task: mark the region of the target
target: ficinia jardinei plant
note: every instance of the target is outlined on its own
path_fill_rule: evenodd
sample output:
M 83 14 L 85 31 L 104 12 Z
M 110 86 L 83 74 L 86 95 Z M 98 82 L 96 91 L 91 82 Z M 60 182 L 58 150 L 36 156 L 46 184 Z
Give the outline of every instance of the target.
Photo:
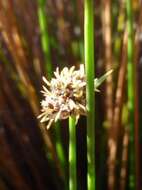
M 61 120 L 69 118 L 69 189 L 72 190 L 76 190 L 77 187 L 76 182 L 76 150 L 76 125 L 78 118 L 79 120 L 80 115 L 86 115 L 87 113 L 86 102 L 86 78 L 84 69 L 84 65 L 82 64 L 78 70 L 75 70 L 75 66 L 74 66 L 69 69 L 66 67 L 60 72 L 59 73 L 59 68 L 56 69 L 56 72 L 54 72 L 55 77 L 50 80 L 52 81 L 48 81 L 44 76 L 43 80 L 45 84 L 43 87 L 43 91 L 42 92 L 44 96 L 44 100 L 41 101 L 42 111 L 41 109 L 42 114 L 37 117 L 41 119 L 41 122 L 47 122 L 47 128 L 49 129 L 52 123 Z M 93 87 L 95 91 L 99 91 L 98 88 L 101 84 L 107 77 L 109 75 L 112 73 L 112 69 L 105 74 L 101 77 L 94 80 L 93 81 Z

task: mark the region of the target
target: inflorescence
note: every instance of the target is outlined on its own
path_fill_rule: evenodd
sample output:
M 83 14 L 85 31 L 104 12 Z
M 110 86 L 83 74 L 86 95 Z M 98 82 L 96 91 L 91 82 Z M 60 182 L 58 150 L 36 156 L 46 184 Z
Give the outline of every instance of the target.
M 79 119 L 80 115 L 86 115 L 87 112 L 86 107 L 86 79 L 85 75 L 84 66 L 85 65 L 81 64 L 79 70 L 75 70 L 75 66 L 72 66 L 69 70 L 66 66 L 60 73 L 58 67 L 54 73 L 55 77 L 56 78 L 52 78 L 50 82 L 44 77 L 43 76 L 43 80 L 45 84 L 43 87 L 43 91 L 40 92 L 42 92 L 44 96 L 44 100 L 41 101 L 41 107 L 42 107 L 41 111 L 42 113 L 37 117 L 41 119 L 40 122 L 48 122 L 47 127 L 48 128 L 50 127 L 52 123 L 58 121 L 56 120 L 61 120 L 66 119 L 70 116 L 75 116 L 77 120 Z M 112 70 L 103 75 L 100 79 L 95 79 L 94 82 L 94 90 L 98 91 L 97 88 L 105 79 L 112 71 Z

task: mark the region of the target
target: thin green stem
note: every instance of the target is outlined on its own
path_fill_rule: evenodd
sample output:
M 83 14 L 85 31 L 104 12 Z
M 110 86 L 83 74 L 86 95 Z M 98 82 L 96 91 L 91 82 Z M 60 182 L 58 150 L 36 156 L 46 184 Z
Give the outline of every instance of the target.
M 58 156 L 59 159 L 61 164 L 62 170 L 64 171 L 63 176 L 63 178 L 65 182 L 65 189 L 67 189 L 66 187 L 67 185 L 66 178 L 67 174 L 66 176 L 67 172 L 67 160 L 65 156 L 65 154 L 62 143 L 61 132 L 61 128 L 60 128 L 61 126 L 59 122 L 59 121 L 55 123 L 55 131 L 56 145 L 56 149 Z
M 131 0 L 127 0 L 126 2 L 127 16 L 127 21 L 128 39 L 128 65 L 127 69 L 128 73 L 128 104 L 129 114 L 130 138 L 130 163 L 129 168 L 130 166 L 129 181 L 129 188 L 132 190 L 136 189 L 135 188 L 135 169 L 134 152 L 134 89 L 133 91 L 134 87 L 134 39 L 133 34 L 134 36 L 133 27 L 133 17 L 132 2 Z
M 48 77 L 50 80 L 52 73 L 51 55 L 50 50 L 49 39 L 47 18 L 45 7 L 46 1 L 44 0 L 38 0 L 38 15 L 40 30 L 41 36 L 41 40 L 42 48 L 44 52 L 44 54 L 46 65 L 46 70 L 48 74 Z
M 88 163 L 87 180 L 87 184 L 88 190 L 95 190 L 95 125 L 94 110 L 95 112 L 94 105 L 95 101 L 94 94 L 94 23 L 93 0 L 85 0 L 85 4 L 84 9 L 85 9 L 84 16 L 84 30 L 85 50 L 85 59 L 86 75 L 86 79 L 87 83 L 86 88 L 87 114 L 87 159 Z
M 46 9 L 46 0 L 38 0 L 38 13 L 39 25 L 41 37 L 41 43 L 44 54 L 46 66 L 46 72 L 48 76 L 48 79 L 51 79 L 52 75 L 52 65 L 51 54 L 50 45 L 48 29 L 48 25 L 46 12 L 45 7 Z M 63 177 L 65 176 L 66 166 L 65 168 L 66 162 L 65 153 L 63 149 L 62 142 L 60 126 L 61 125 L 57 122 L 55 125 L 56 145 L 56 149 L 58 156 L 59 159 L 61 164 L 62 169 L 64 173 L 63 172 Z
M 76 162 L 76 121 L 75 117 L 71 116 L 73 117 L 70 116 L 69 119 L 69 190 L 76 190 L 77 188 L 77 176 L 76 165 L 77 167 Z

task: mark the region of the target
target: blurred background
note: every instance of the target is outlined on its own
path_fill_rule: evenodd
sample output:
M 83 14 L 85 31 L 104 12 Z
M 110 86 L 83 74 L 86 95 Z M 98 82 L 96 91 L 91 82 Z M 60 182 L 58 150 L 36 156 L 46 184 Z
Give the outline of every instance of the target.
M 50 79 L 54 70 L 57 66 L 61 69 L 65 66 L 70 67 L 74 65 L 78 68 L 80 63 L 84 63 L 84 38 L 83 34 L 84 22 L 84 4 L 83 0 L 0 0 L 0 190 L 56 190 L 67 189 L 68 179 L 68 121 L 64 120 L 51 127 L 50 130 L 46 130 L 46 126 L 40 123 L 37 117 L 40 113 L 40 102 L 42 98 L 41 92 L 43 75 Z M 141 100 L 142 92 L 142 83 L 141 79 L 142 71 L 142 2 L 139 0 L 128 1 L 131 5 L 130 16 L 132 26 L 131 31 L 133 36 L 130 44 L 132 63 L 127 58 L 128 31 L 127 23 L 128 19 L 125 0 L 94 0 L 95 34 L 95 74 L 97 78 L 110 69 L 116 67 L 115 71 L 100 88 L 101 92 L 96 94 L 96 109 L 95 113 L 96 127 L 96 182 L 97 190 L 118 190 L 133 189 L 140 190 L 142 187 L 142 158 L 141 154 L 142 146 L 142 104 Z M 81 117 L 77 126 L 77 153 L 78 189 L 83 190 L 87 190 L 86 179 L 86 117 Z

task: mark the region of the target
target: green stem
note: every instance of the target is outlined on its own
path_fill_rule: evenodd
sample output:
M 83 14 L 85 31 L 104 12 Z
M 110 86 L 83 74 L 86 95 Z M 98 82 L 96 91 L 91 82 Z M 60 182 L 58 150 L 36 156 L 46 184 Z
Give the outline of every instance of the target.
M 39 25 L 41 36 L 41 43 L 44 54 L 46 66 L 46 72 L 48 76 L 48 79 L 51 79 L 52 75 L 52 63 L 51 56 L 50 45 L 48 29 L 47 17 L 45 8 L 46 2 L 46 0 L 38 0 L 38 13 Z M 61 132 L 60 125 L 58 122 L 55 125 L 56 145 L 56 149 L 58 156 L 58 157 L 60 161 L 63 172 L 63 177 L 65 176 L 66 166 L 65 168 L 66 162 L 65 153 L 62 144 Z
M 128 73 L 128 103 L 129 115 L 130 137 L 129 141 L 130 145 L 130 163 L 129 168 L 130 166 L 129 181 L 129 188 L 132 190 L 136 189 L 135 188 L 135 172 L 134 149 L 134 89 L 134 53 L 133 55 L 134 49 L 134 39 L 133 34 L 134 36 L 133 25 L 133 17 L 132 2 L 131 0 L 127 0 L 126 2 L 127 16 L 127 20 L 128 38 L 128 65 L 127 69 Z
M 56 149 L 58 156 L 58 157 L 60 161 L 61 166 L 64 173 L 63 172 L 63 177 L 65 184 L 65 189 L 67 189 L 67 182 L 66 178 L 67 170 L 67 161 L 65 155 L 64 148 L 63 150 L 62 140 L 61 135 L 62 137 L 61 132 L 61 128 L 60 128 L 61 126 L 59 122 L 59 121 L 55 123 L 55 131 L 56 145 Z
M 88 190 L 95 190 L 95 124 L 94 111 L 95 113 L 94 105 L 95 101 L 94 94 L 94 68 L 94 23 L 93 0 L 85 0 L 85 4 L 84 9 L 85 9 L 84 16 L 85 16 L 84 20 L 85 24 L 84 25 L 84 30 L 85 50 L 85 59 L 86 75 L 86 79 L 87 83 L 86 88 L 86 95 L 87 117 L 87 157 L 88 163 L 87 180 L 87 184 Z
M 46 70 L 48 74 L 48 78 L 50 79 L 52 74 L 52 70 L 51 57 L 50 49 L 49 40 L 48 28 L 47 21 L 47 17 L 45 7 L 46 1 L 44 0 L 38 0 L 38 15 L 40 30 L 41 36 L 41 40 L 42 48 L 44 52 L 44 54 L 46 65 Z
M 77 188 L 77 179 L 76 164 L 76 121 L 75 117 L 72 116 L 72 118 L 70 115 L 69 120 L 69 190 L 76 190 Z

